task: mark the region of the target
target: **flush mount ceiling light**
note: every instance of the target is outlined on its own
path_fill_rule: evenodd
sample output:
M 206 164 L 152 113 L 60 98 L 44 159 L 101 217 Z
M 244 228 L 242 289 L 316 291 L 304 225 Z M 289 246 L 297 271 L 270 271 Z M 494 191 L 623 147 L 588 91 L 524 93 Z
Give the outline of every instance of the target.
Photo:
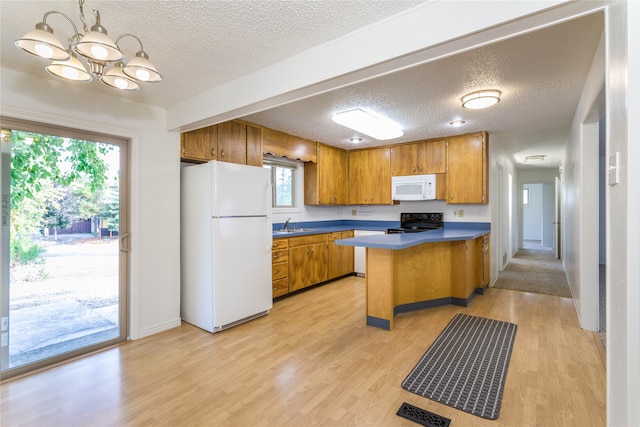
M 335 114 L 331 117 L 334 122 L 372 137 L 378 140 L 387 140 L 397 138 L 403 135 L 403 131 L 396 125 L 387 120 L 360 109 L 354 109 L 347 111 Z
M 542 163 L 550 162 L 552 160 L 543 154 L 539 154 L 537 155 L 533 155 L 525 156 L 521 163 L 525 164 Z
M 500 101 L 501 92 L 497 90 L 483 90 L 470 93 L 462 97 L 461 100 L 463 108 L 472 109 L 481 109 L 486 108 L 495 104 Z
M 356 144 L 362 142 L 363 139 L 359 137 L 353 137 L 349 139 L 350 142 Z
M 85 0 L 78 0 L 79 8 L 79 18 L 82 23 L 85 34 L 79 33 L 75 24 L 68 16 L 61 12 L 55 10 L 46 12 L 41 23 L 36 24 L 35 30 L 29 32 L 15 42 L 16 46 L 26 52 L 53 61 L 46 69 L 50 74 L 65 80 L 87 82 L 92 80 L 91 74 L 98 77 L 102 82 L 112 87 L 124 90 L 136 90 L 140 88 L 138 82 L 160 82 L 162 78 L 144 50 L 141 40 L 133 34 L 125 33 L 119 36 L 115 42 L 107 35 L 107 31 L 101 24 L 99 11 L 94 11 L 96 23 L 89 29 L 86 23 L 83 8 Z M 59 39 L 54 35 L 52 27 L 46 22 L 48 17 L 54 13 L 65 18 L 73 28 L 73 32 L 68 40 L 68 49 L 65 49 Z M 139 50 L 135 55 L 126 65 L 122 62 L 125 55 L 121 49 L 119 42 L 126 37 L 134 38 L 139 43 Z M 90 73 L 86 70 L 85 66 L 74 53 L 81 55 L 89 65 Z M 106 72 L 106 68 L 113 62 L 112 68 Z
M 467 122 L 463 120 L 455 120 L 451 122 L 448 124 L 454 127 L 459 127 L 465 124 Z

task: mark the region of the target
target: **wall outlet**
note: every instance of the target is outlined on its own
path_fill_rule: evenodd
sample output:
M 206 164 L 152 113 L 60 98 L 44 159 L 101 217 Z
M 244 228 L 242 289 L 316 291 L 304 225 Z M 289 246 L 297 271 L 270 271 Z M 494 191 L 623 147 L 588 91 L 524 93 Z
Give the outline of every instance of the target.
M 357 210 L 353 209 L 351 212 L 352 216 L 357 216 Z
M 1 322 L 1 331 L 3 331 L 3 332 L 8 330 L 8 321 L 9 321 L 8 317 L 2 317 Z
M 4 347 L 8 346 L 9 344 L 9 336 L 8 332 L 3 332 L 1 335 L 1 346 Z
M 460 217 L 464 217 L 464 210 L 458 210 L 458 216 Z

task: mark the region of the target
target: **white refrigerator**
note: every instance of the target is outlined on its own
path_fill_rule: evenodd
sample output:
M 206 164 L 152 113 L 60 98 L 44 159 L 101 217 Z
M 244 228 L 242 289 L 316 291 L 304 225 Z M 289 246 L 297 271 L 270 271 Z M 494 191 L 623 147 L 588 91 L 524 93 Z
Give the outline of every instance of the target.
M 272 240 L 270 171 L 264 168 L 214 161 L 204 164 L 184 166 L 181 170 L 181 316 L 183 320 L 212 333 L 220 331 L 268 313 L 272 307 L 271 250 Z

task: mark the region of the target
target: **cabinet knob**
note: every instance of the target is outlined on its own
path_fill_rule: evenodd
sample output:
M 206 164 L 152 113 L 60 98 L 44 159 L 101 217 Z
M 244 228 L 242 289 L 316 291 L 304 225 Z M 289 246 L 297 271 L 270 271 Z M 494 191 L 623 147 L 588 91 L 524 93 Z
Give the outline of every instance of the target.
M 277 254 L 272 257 L 275 259 L 279 258 L 279 254 L 278 256 Z
M 221 157 L 224 157 L 225 156 L 224 149 L 220 151 L 222 152 L 220 153 Z

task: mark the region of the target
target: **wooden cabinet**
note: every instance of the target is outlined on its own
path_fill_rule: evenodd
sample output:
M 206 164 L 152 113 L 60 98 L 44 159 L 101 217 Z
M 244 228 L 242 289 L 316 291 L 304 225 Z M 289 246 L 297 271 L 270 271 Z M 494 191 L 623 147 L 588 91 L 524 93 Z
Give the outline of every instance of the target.
M 476 287 L 480 293 L 484 292 L 484 289 L 489 286 L 490 280 L 490 233 L 486 235 L 478 238 L 475 240 L 476 246 Z
M 272 245 L 272 276 L 273 298 L 276 298 L 285 295 L 289 292 L 289 281 L 288 277 L 289 271 L 289 258 L 288 239 L 274 239 Z
M 327 146 L 323 144 L 318 144 L 317 157 L 317 163 L 305 163 L 304 172 L 304 203 L 307 205 L 344 205 L 348 203 L 347 194 L 347 178 L 348 160 L 346 151 L 333 147 Z
M 246 164 L 246 125 L 239 122 L 231 121 L 219 124 L 218 129 L 218 160 L 233 163 Z
M 434 141 L 426 141 L 400 145 L 391 147 L 391 176 L 399 176 L 444 173 L 446 172 L 446 140 L 436 140 Z
M 344 246 L 335 244 L 336 240 L 344 239 L 353 237 L 353 231 L 345 231 L 343 232 L 338 232 L 330 233 L 328 237 L 328 280 L 353 273 L 354 271 L 354 247 Z
M 180 156 L 182 161 L 201 162 L 205 162 L 216 159 L 216 151 L 218 138 L 217 131 L 217 125 L 211 126 L 187 132 L 181 133 L 181 139 Z
M 349 204 L 392 204 L 391 193 L 390 147 L 379 148 L 353 151 L 349 152 L 349 182 Z
M 239 121 L 231 121 L 181 134 L 181 160 L 186 161 L 204 162 L 214 160 L 257 166 L 262 166 L 262 132 L 261 128 L 249 125 Z
M 292 292 L 327 280 L 328 253 L 326 233 L 325 234 L 315 235 L 295 237 L 289 238 L 289 290 Z
M 287 134 L 282 132 L 267 128 L 262 128 L 262 132 L 263 150 L 264 154 L 270 154 L 276 156 L 300 160 L 304 162 L 316 162 L 317 156 L 317 143 L 306 139 Z
M 447 204 L 488 204 L 488 144 L 486 132 L 477 133 L 447 138 L 447 171 L 446 176 Z
M 246 127 L 246 140 L 247 152 L 246 165 L 263 167 L 263 153 L 262 130 L 261 128 L 247 124 Z

